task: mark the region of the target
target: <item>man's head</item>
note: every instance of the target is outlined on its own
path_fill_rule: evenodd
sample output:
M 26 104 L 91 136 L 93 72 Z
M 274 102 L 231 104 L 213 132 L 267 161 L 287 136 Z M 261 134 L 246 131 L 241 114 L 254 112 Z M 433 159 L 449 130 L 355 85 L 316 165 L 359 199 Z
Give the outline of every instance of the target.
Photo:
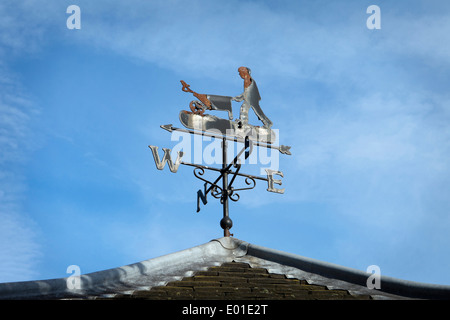
M 251 77 L 251 72 L 250 68 L 246 67 L 242 67 L 244 66 L 238 68 L 239 75 L 240 75 L 242 79 L 247 79 L 245 78 L 250 79 Z

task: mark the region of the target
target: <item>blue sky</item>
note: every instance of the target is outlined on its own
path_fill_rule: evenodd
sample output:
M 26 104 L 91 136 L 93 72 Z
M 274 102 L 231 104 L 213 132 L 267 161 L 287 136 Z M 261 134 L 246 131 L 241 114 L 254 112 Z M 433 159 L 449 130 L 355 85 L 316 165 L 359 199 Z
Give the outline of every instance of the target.
M 203 186 L 188 167 L 181 167 L 177 173 L 156 170 L 148 144 L 170 148 L 178 142 L 158 126 L 171 123 L 179 127 L 178 112 L 187 108 L 192 96 L 181 91 L 180 80 L 185 80 L 196 92 L 234 96 L 242 93 L 242 82 L 237 73 L 238 66 L 249 66 L 261 92 L 261 107 L 280 132 L 280 143 L 292 146 L 292 156 L 279 157 L 285 195 L 266 192 L 266 184 L 259 182 L 254 190 L 242 192 L 240 202 L 231 203 L 232 233 L 238 238 L 252 243 L 362 270 L 375 263 L 384 275 L 409 280 L 449 285 L 450 171 L 450 96 L 448 92 L 450 72 L 450 4 L 446 1 L 144 1 L 5 1 L 0 2 L 0 282 L 66 277 L 68 265 L 79 265 L 82 274 L 125 265 L 198 245 L 222 236 L 220 204 L 214 198 L 196 214 L 196 191 Z M 366 7 L 374 4 L 381 8 L 381 30 L 368 30 Z M 81 8 L 81 30 L 67 29 L 67 6 L 74 4 Z M 247 173 L 258 169 L 251 163 L 240 170 Z M 235 114 L 240 106 L 233 104 Z

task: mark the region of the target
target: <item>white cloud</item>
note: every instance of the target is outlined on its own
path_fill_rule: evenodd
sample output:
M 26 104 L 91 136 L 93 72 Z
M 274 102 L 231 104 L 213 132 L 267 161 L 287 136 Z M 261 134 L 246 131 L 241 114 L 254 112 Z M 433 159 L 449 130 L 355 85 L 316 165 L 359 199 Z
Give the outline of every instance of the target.
M 290 172 L 310 188 L 299 188 L 300 193 L 295 196 L 304 200 L 328 201 L 336 205 L 344 215 L 349 215 L 361 223 L 385 228 L 390 226 L 399 227 L 404 219 L 412 223 L 417 223 L 425 219 L 443 213 L 445 206 L 434 212 L 427 212 L 433 197 L 442 198 L 445 192 L 440 186 L 443 181 L 450 182 L 450 171 L 448 167 L 448 160 L 450 156 L 450 131 L 447 124 L 450 116 L 450 110 L 443 109 L 439 110 L 438 106 L 447 105 L 445 100 L 428 100 L 431 95 L 406 92 L 392 97 L 370 96 L 353 102 L 350 108 L 342 112 L 329 115 L 317 114 L 305 120 L 298 135 L 302 137 L 296 149 L 298 153 L 294 158 L 297 164 Z
M 0 282 L 34 280 L 39 278 L 39 262 L 42 257 L 40 244 L 38 244 L 36 226 L 33 221 L 21 213 L 16 212 L 12 207 L 4 204 L 4 200 L 0 198 L 0 218 L 2 222 L 0 225 Z
M 421 57 L 424 64 L 431 64 L 435 66 L 448 68 L 450 64 L 450 45 L 448 41 L 443 41 L 448 38 L 448 34 L 450 33 L 449 12 L 443 9 L 441 12 L 432 15 L 418 16 L 407 15 L 392 22 L 386 36 L 387 41 L 382 43 L 383 48 L 387 47 L 395 53 L 407 56 L 409 55 Z
M 298 20 L 295 16 L 285 12 L 283 16 L 272 11 L 262 3 L 246 2 L 222 2 L 192 1 L 188 4 L 182 1 L 166 2 L 147 2 L 135 1 L 130 4 L 118 3 L 111 7 L 87 5 L 83 12 L 87 12 L 91 15 L 101 16 L 105 19 L 92 19 L 86 22 L 85 28 L 79 38 L 82 41 L 88 41 L 128 56 L 136 57 L 174 70 L 180 69 L 205 74 L 210 77 L 214 77 L 216 73 L 228 73 L 231 65 L 233 75 L 239 65 L 249 63 L 262 72 L 274 69 L 278 72 L 299 76 L 305 68 L 310 76 L 315 68 L 309 61 L 303 62 L 303 57 L 316 62 L 320 60 L 334 36 L 328 34 L 328 29 L 311 22 Z M 318 38 L 324 38 L 324 43 L 318 47 L 311 44 Z
M 32 219 L 28 218 L 23 211 L 21 204 L 24 199 L 24 193 L 26 189 L 22 172 L 22 166 L 27 159 L 26 152 L 32 150 L 33 146 L 28 145 L 31 136 L 28 127 L 29 120 L 28 111 L 24 106 L 23 99 L 8 97 L 5 102 L 5 87 L 0 85 L 0 90 L 4 89 L 0 95 L 0 197 L 0 282 L 9 281 L 29 280 L 38 275 L 37 268 L 38 258 L 40 254 L 40 249 L 37 243 L 37 231 Z
M 10 69 L 7 61 L 16 55 L 34 52 L 39 46 L 41 28 L 30 25 L 23 18 L 21 10 L 14 10 L 10 4 L 3 2 L 0 6 L 0 59 L 0 176 L 0 282 L 31 280 L 39 276 L 38 266 L 41 255 L 41 249 L 39 243 L 39 229 L 32 218 L 28 217 L 22 206 L 27 188 L 23 171 L 23 167 L 29 159 L 27 154 L 33 151 L 36 146 L 36 140 L 32 138 L 30 123 L 33 117 L 37 115 L 38 111 L 25 93 L 17 76 Z

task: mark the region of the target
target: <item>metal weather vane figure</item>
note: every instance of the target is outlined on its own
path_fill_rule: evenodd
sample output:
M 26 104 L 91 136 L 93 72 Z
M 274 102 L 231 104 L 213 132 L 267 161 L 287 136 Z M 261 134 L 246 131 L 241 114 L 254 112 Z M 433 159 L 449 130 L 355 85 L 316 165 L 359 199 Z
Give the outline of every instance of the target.
M 208 194 L 220 200 L 223 207 L 223 217 L 220 224 L 224 231 L 224 236 L 230 236 L 230 230 L 233 224 L 229 216 L 229 200 L 238 201 L 240 197 L 237 191 L 253 189 L 256 185 L 256 180 L 266 181 L 268 185 L 267 192 L 284 193 L 284 189 L 275 188 L 274 184 L 281 184 L 281 180 L 274 178 L 274 174 L 283 177 L 283 172 L 265 169 L 268 176 L 264 177 L 251 175 L 240 172 L 241 166 L 240 156 L 244 155 L 244 159 L 248 158 L 252 151 L 254 146 L 269 148 L 277 150 L 281 153 L 290 155 L 290 146 L 273 146 L 276 136 L 272 128 L 272 122 L 264 113 L 259 105 L 261 98 L 255 81 L 251 76 L 251 70 L 245 66 L 238 69 L 239 74 L 244 81 L 244 92 L 236 97 L 205 94 L 200 94 L 190 89 L 190 85 L 181 79 L 182 91 L 191 93 L 199 100 L 190 102 L 189 107 L 190 111 L 182 110 L 179 114 L 180 121 L 186 129 L 176 128 L 171 125 L 163 125 L 162 128 L 170 132 L 177 131 L 222 139 L 222 168 L 217 168 L 196 164 L 182 162 L 183 152 L 178 152 L 175 162 L 171 159 L 170 149 L 163 148 L 164 154 L 161 160 L 158 154 L 158 147 L 150 145 L 157 169 L 162 170 L 167 162 L 171 172 L 177 172 L 180 164 L 194 167 L 194 176 L 204 182 L 204 188 L 197 191 L 197 212 L 200 212 L 200 201 L 206 206 Z M 227 141 L 231 141 L 244 143 L 244 147 L 228 165 L 227 162 Z M 248 123 L 248 113 L 252 109 L 264 126 L 255 126 Z M 240 117 L 233 121 L 232 101 L 243 102 L 240 109 Z M 221 173 L 213 182 L 204 178 L 205 169 Z M 205 114 L 206 110 L 224 111 L 228 112 L 228 119 L 221 118 L 214 115 Z M 245 187 L 235 188 L 233 185 L 237 177 L 244 177 Z
M 238 70 L 239 74 L 244 81 L 244 92 L 240 95 L 231 99 L 239 102 L 244 100 L 240 110 L 240 126 L 248 125 L 248 112 L 251 107 L 259 119 L 259 120 L 263 122 L 265 128 L 269 129 L 272 127 L 272 123 L 269 118 L 265 115 L 259 105 L 259 102 L 261 99 L 256 83 L 251 77 L 251 70 L 246 67 L 240 67 Z

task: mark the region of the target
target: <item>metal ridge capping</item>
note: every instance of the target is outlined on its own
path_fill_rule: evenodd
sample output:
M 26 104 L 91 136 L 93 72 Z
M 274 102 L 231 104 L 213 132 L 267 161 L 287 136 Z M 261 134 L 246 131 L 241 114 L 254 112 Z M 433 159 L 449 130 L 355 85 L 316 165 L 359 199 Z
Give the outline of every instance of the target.
M 210 267 L 221 265 L 226 262 L 244 262 L 272 269 L 291 277 L 302 278 L 312 283 L 320 283 L 331 288 L 340 288 L 362 294 L 372 294 L 380 298 L 445 299 L 450 299 L 450 286 L 422 283 L 398 279 L 381 275 L 381 289 L 368 289 L 365 283 L 371 274 L 362 271 L 293 254 L 252 244 L 232 237 L 222 237 L 194 247 L 154 258 L 116 268 L 91 273 L 80 276 L 80 289 L 68 289 L 67 278 L 4 283 L 0 283 L 0 299 L 49 299 L 72 298 L 86 298 L 92 296 L 128 292 L 138 290 L 147 290 L 153 287 L 166 285 L 168 282 L 180 280 L 184 277 L 188 277 L 199 271 L 204 271 Z
M 240 246 L 236 247 L 238 255 L 233 255 L 234 250 L 224 247 L 227 241 L 213 241 L 194 247 L 165 255 L 124 266 L 86 274 L 80 276 L 81 289 L 69 289 L 67 285 L 67 278 L 31 281 L 0 283 L 0 299 L 48 299 L 74 297 L 85 297 L 89 295 L 96 295 L 116 291 L 122 291 L 140 289 L 149 289 L 150 287 L 164 285 L 170 281 L 178 280 L 185 276 L 190 276 L 193 272 L 205 270 L 209 267 L 228 262 L 242 253 Z
M 329 278 L 343 281 L 357 285 L 366 287 L 367 278 L 372 274 L 363 271 L 313 259 L 285 252 L 256 245 L 250 244 L 248 247 L 248 255 L 275 262 L 279 264 L 296 268 L 306 272 Z M 446 285 L 431 284 L 399 279 L 381 275 L 381 289 L 371 289 L 373 290 L 387 293 L 403 297 L 418 299 L 450 299 L 450 286 Z

